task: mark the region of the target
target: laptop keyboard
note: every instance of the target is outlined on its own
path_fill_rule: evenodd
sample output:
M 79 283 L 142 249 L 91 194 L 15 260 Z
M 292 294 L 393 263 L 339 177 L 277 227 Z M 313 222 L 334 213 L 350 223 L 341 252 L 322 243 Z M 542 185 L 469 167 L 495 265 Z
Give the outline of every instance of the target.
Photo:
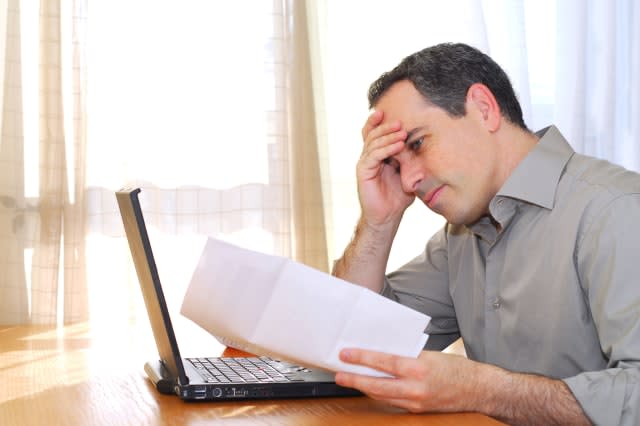
M 306 368 L 283 362 L 267 357 L 251 357 L 239 358 L 223 357 L 221 358 L 188 358 L 188 361 L 196 368 L 203 379 L 209 383 L 261 383 L 290 382 L 305 381 L 300 376 L 300 372 L 310 372 Z

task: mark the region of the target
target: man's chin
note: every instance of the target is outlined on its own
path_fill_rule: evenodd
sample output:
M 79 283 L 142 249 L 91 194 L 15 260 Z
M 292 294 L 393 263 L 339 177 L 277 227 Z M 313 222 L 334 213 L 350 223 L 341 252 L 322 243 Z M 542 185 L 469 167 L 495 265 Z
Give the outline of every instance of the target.
M 446 210 L 448 209 L 439 208 L 440 206 L 436 205 L 429 209 L 432 211 L 441 216 L 444 217 L 447 222 L 452 225 L 465 226 L 471 225 L 479 220 L 483 215 L 474 214 L 470 214 L 467 212 L 454 212 Z
M 442 217 L 449 223 L 453 223 L 451 219 L 455 219 L 456 217 L 457 216 L 453 215 L 450 214 L 438 204 L 435 204 L 430 206 L 426 203 L 423 200 L 423 203 L 428 209 Z

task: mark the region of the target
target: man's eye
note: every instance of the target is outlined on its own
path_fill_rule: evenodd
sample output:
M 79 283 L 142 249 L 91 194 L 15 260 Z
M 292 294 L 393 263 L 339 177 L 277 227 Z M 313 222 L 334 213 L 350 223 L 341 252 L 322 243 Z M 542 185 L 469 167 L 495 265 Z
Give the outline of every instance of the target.
M 397 161 L 396 161 L 390 157 L 383 159 L 383 163 L 392 167 L 395 172 L 399 174 L 400 172 L 400 166 Z
M 420 150 L 418 149 L 422 146 L 424 139 L 424 138 L 419 138 L 409 144 L 409 149 L 414 152 Z

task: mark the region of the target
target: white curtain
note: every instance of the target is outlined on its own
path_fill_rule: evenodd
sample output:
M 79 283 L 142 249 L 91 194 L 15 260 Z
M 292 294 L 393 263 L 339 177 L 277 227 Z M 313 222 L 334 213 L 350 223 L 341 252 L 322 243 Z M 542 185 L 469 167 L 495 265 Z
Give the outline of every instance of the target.
M 88 277 L 92 318 L 108 318 L 112 322 L 125 322 L 145 317 L 113 193 L 122 185 L 142 187 L 141 199 L 169 309 L 177 312 L 204 241 L 209 235 L 256 250 L 289 257 L 322 270 L 328 270 L 322 199 L 318 164 L 304 2 L 282 0 L 242 2 L 195 0 L 165 2 L 116 0 L 92 3 L 89 15 L 89 127 L 87 196 L 88 200 Z M 176 326 L 181 327 L 182 318 L 175 314 Z
M 407 55 L 432 44 L 446 41 L 471 43 L 494 57 L 510 75 L 532 130 L 556 123 L 577 151 L 609 159 L 636 170 L 640 169 L 640 69 L 640 8 L 631 0 L 605 2 L 570 0 L 347 1 L 329 0 L 176 1 L 118 0 L 88 2 L 84 0 L 0 0 L 0 132 L 0 323 L 95 321 L 111 328 L 118 322 L 146 325 L 145 314 L 113 194 L 122 185 L 141 185 L 143 206 L 169 306 L 175 313 L 204 239 L 211 235 L 257 250 L 291 257 L 325 271 L 348 242 L 359 213 L 354 171 L 361 147 L 360 129 L 367 115 L 366 94 L 369 84 Z M 417 202 L 406 214 L 391 255 L 389 270 L 418 254 L 443 220 Z
M 2 3 L 2 38 L 3 78 L 0 156 L 0 271 L 0 324 L 76 322 L 88 319 L 87 286 L 85 275 L 85 228 L 84 191 L 85 150 L 84 77 L 84 30 L 86 6 L 83 0 L 68 1 L 48 0 L 40 3 L 10 0 Z
M 640 172 L 640 4 L 632 0 L 601 1 L 585 0 L 558 1 L 557 27 L 555 120 L 577 151 L 606 159 Z
M 243 3 L 201 0 L 91 2 L 87 10 L 82 0 L 0 1 L 2 13 L 3 71 L 0 215 L 0 323 L 70 323 L 89 319 L 108 328 L 145 317 L 113 192 L 123 186 L 142 186 L 142 202 L 167 297 L 173 311 L 177 309 L 205 236 L 216 236 L 257 250 L 288 256 L 322 270 L 328 269 L 323 210 L 317 152 L 304 2 L 280 0 Z

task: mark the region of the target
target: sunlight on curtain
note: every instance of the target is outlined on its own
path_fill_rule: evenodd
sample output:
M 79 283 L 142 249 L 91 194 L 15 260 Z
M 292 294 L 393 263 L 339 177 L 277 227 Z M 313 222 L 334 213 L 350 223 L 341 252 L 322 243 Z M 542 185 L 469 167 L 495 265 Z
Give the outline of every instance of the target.
M 2 141 L 0 146 L 2 213 L 4 219 L 1 224 L 2 244 L 0 267 L 3 272 L 0 282 L 0 323 L 48 323 L 81 321 L 87 318 L 86 285 L 84 274 L 84 212 L 82 196 L 84 171 L 83 146 L 83 116 L 78 104 L 82 91 L 81 44 L 77 42 L 82 25 L 83 0 L 55 0 L 41 2 L 11 0 L 3 3 L 3 54 Z M 77 89 L 76 96 L 71 95 L 72 87 Z
M 255 250 L 286 256 L 292 255 L 289 152 L 286 107 L 286 22 L 283 2 L 256 1 L 248 8 L 246 2 L 218 2 L 190 0 L 177 2 L 136 1 L 92 2 L 89 14 L 89 141 L 87 165 L 89 224 L 88 258 L 92 317 L 125 322 L 145 313 L 141 301 L 113 192 L 126 185 L 142 186 L 141 200 L 167 300 L 172 311 L 177 311 L 206 236 L 214 236 Z
M 107 327 L 116 322 L 132 322 L 145 315 L 113 192 L 126 184 L 143 187 L 141 198 L 165 290 L 173 312 L 177 309 L 205 236 L 214 236 L 257 250 L 316 262 L 319 267 L 343 253 L 359 214 L 354 168 L 362 147 L 360 130 L 367 116 L 366 92 L 370 83 L 410 53 L 443 41 L 467 42 L 490 54 L 509 74 L 522 103 L 526 122 L 534 130 L 556 122 L 578 151 L 596 154 L 635 168 L 640 162 L 639 80 L 640 10 L 631 0 L 619 0 L 613 8 L 597 2 L 534 0 L 387 1 L 285 0 L 239 2 L 198 0 L 164 1 L 92 1 L 87 11 L 82 0 L 60 0 L 61 75 L 41 73 L 39 51 L 49 39 L 40 37 L 39 1 L 0 0 L 3 62 L 1 69 L 0 224 L 2 275 L 0 285 L 0 311 L 31 322 L 32 271 L 39 267 L 34 236 L 42 216 L 41 197 L 53 182 L 42 174 L 53 157 L 66 164 L 66 184 L 56 176 L 55 197 L 64 197 L 62 246 L 64 267 L 55 278 L 66 284 L 46 286 L 53 305 L 45 316 L 68 322 L 69 305 L 80 306 L 86 291 L 74 283 L 89 283 L 90 315 Z M 406 212 L 387 267 L 392 270 L 422 251 L 428 238 L 444 224 L 442 219 L 417 202 Z M 65 147 L 59 150 L 41 140 L 40 75 L 46 84 L 59 77 L 63 93 Z M 39 283 L 55 281 L 53 268 Z M 308 35 L 300 17 L 306 7 Z M 87 281 L 81 278 L 86 263 Z
M 273 67 L 280 65 L 266 60 L 271 50 L 282 48 L 274 32 L 278 28 L 271 16 L 273 6 L 268 2 L 255 2 L 252 13 L 246 13 L 246 6 L 240 2 L 226 2 L 223 8 L 218 2 L 198 1 L 170 2 L 140 1 L 111 1 L 92 4 L 90 11 L 90 68 L 91 148 L 89 186 L 115 188 L 131 177 L 142 177 L 160 188 L 172 188 L 197 183 L 204 187 L 229 188 L 249 182 L 268 184 L 267 144 L 262 139 L 269 125 L 277 133 L 277 121 L 269 119 L 265 111 L 274 110 L 277 104 Z M 120 169 L 112 170 L 114 164 L 121 164 Z
M 2 18 L 5 25 L 2 26 L 2 89 L 1 105 L 2 109 L 0 148 L 0 271 L 0 324 L 12 324 L 24 322 L 29 319 L 30 299 L 25 283 L 26 275 L 24 260 L 26 241 L 26 236 L 19 231 L 25 215 L 24 178 L 23 174 L 24 164 L 22 121 L 20 42 L 20 9 L 18 0 L 9 0 L 0 4 L 3 9 Z
M 561 129 L 577 151 L 612 161 L 640 172 L 640 5 L 635 0 L 619 0 L 612 2 L 566 0 L 558 3 L 558 22 L 562 22 L 562 27 L 558 26 L 557 64 L 556 70 L 557 88 L 554 101 L 556 118 Z

